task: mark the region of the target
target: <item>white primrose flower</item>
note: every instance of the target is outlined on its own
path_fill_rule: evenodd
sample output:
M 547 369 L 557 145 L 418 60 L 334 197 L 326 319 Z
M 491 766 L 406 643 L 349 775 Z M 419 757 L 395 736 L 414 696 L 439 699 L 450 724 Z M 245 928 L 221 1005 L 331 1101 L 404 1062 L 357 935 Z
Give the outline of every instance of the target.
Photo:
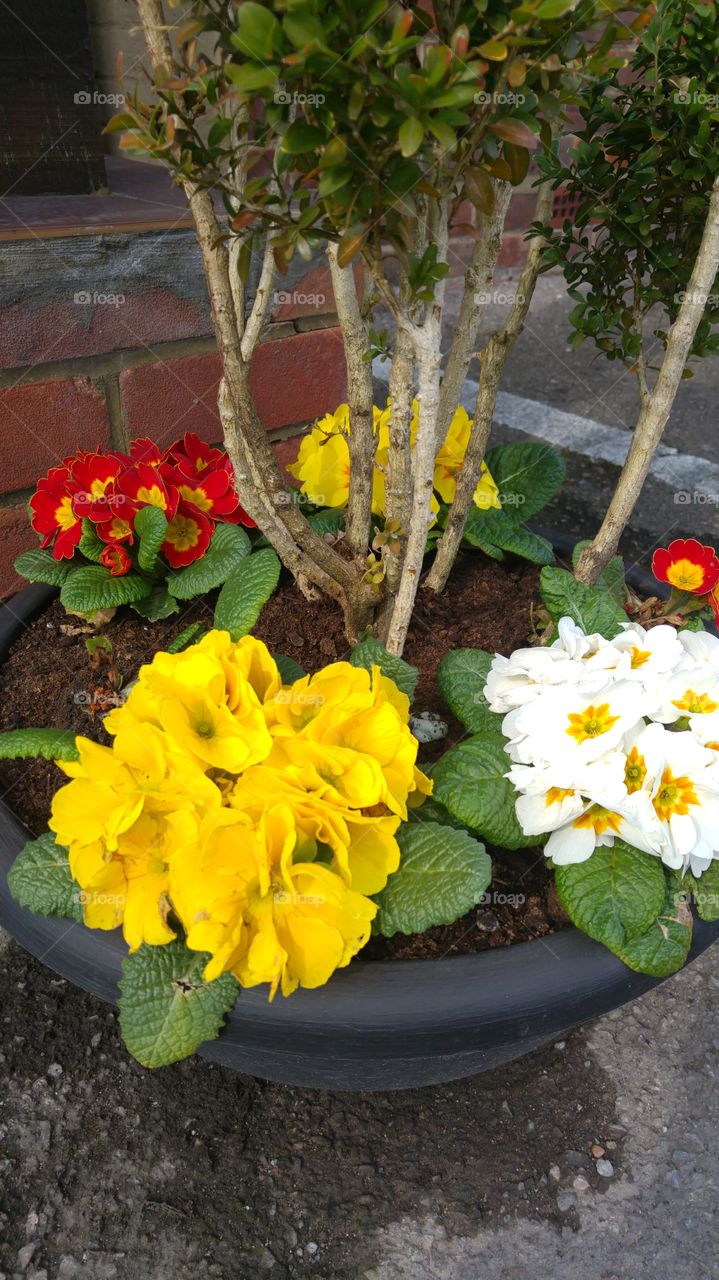
M 508 658 L 498 654 L 494 657 L 485 686 L 485 696 L 492 711 L 503 713 L 534 699 L 547 687 L 576 683 L 580 680 L 582 672 L 580 667 L 569 659 L 564 651 L 550 648 L 529 648 L 517 650 Z
M 651 801 L 652 816 L 646 830 L 652 843 L 657 832 L 659 837 L 659 857 L 671 869 L 700 875 L 719 854 L 719 758 L 716 751 L 701 745 L 690 731 L 670 731 L 657 723 L 651 723 L 635 734 L 627 759 L 630 795 L 632 802 L 642 795 Z
M 692 728 L 696 720 L 715 715 L 719 710 L 719 672 L 715 672 L 709 664 L 683 664 L 668 677 L 663 686 L 658 706 L 647 712 L 650 718 L 662 724 L 670 724 L 685 719 Z
M 560 865 L 586 861 L 599 845 L 612 845 L 617 836 L 649 852 L 658 853 L 660 844 L 658 834 L 652 839 L 644 835 L 644 829 L 655 825 L 648 795 L 630 796 L 625 782 L 626 754 L 618 748 L 596 761 L 578 768 L 572 786 L 547 785 L 553 773 L 552 767 L 540 768 L 516 765 L 506 775 L 521 792 L 516 801 L 517 818 L 525 835 L 551 834 L 544 853 Z
M 502 721 L 502 729 L 508 741 L 507 751 L 515 763 L 547 765 L 568 775 L 618 747 L 624 736 L 641 720 L 645 695 L 642 687 L 628 680 L 621 680 L 597 692 L 584 686 L 544 689 L 537 698 L 509 712 Z
M 684 630 L 678 633 L 678 638 L 690 662 L 700 667 L 710 667 L 719 677 L 719 638 L 706 631 L 696 632 Z
M 685 658 L 685 651 L 673 626 L 662 624 L 648 630 L 635 623 L 628 623 L 620 634 L 607 643 L 621 654 L 629 656 L 629 667 L 622 670 L 622 675 L 637 681 L 652 691 L 670 673 L 676 670 Z

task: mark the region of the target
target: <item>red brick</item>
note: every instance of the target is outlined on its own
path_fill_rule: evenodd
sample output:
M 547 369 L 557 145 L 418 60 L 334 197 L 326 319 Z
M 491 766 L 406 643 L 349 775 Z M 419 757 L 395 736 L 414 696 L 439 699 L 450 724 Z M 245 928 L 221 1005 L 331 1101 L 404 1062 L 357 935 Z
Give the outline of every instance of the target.
M 517 266 L 524 262 L 527 251 L 527 242 L 522 234 L 509 234 L 504 240 L 497 264 L 500 268 Z
M 0 598 L 6 598 L 28 584 L 17 576 L 13 569 L 13 562 L 20 553 L 38 546 L 37 535 L 33 532 L 28 521 L 25 505 L 0 508 L 0 540 L 2 547 L 2 553 L 0 557 Z
M 29 306 L 24 303 L 8 307 L 0 313 L 0 366 L 9 368 L 90 355 L 170 341 L 209 335 L 212 331 L 208 308 L 204 302 L 177 296 L 168 290 L 157 289 L 126 295 L 120 305 L 105 303 L 75 304 L 71 297 L 63 301 L 54 299 L 40 306 Z
M 0 413 L 3 425 L 3 446 L 0 456 L 0 492 L 9 492 L 30 486 L 51 467 L 59 464 L 64 456 L 81 449 L 106 448 L 110 443 L 109 428 L 104 395 L 87 377 L 14 386 L 0 391 Z
M 334 328 L 313 331 L 262 344 L 256 350 L 250 373 L 250 381 L 262 422 L 270 430 L 310 420 L 337 406 L 346 397 L 346 374 L 340 332 Z M 123 405 L 130 438 L 148 434 L 163 446 L 190 429 L 209 442 L 220 441 L 222 433 L 216 402 L 221 373 L 219 356 L 208 355 L 161 362 L 123 371 L 121 378 Z

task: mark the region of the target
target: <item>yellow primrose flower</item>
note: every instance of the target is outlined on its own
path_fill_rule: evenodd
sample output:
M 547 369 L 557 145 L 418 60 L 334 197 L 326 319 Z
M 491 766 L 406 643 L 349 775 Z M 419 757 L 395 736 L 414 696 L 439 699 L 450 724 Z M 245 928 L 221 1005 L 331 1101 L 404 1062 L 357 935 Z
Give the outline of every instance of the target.
M 344 403 L 332 414 L 324 415 L 303 439 L 296 464 L 288 465 L 287 470 L 301 482 L 301 491 L 317 505 L 338 508 L 346 506 L 349 495 L 350 469 L 348 438 L 350 430 L 349 407 Z M 448 505 L 455 499 L 457 473 L 461 470 L 470 436 L 472 420 L 460 405 L 454 415 L 445 441 L 437 456 L 434 475 L 434 490 L 431 499 L 431 511 L 435 517 L 440 509 L 436 493 Z M 376 442 L 372 509 L 374 514 L 381 517 L 385 514 L 385 490 L 389 456 L 389 428 L 391 405 L 389 400 L 384 410 L 373 407 L 373 417 Z M 480 477 L 473 498 L 476 506 L 483 509 L 501 507 L 497 486 L 483 462 Z M 410 448 L 414 447 L 419 419 L 419 403 L 414 398 L 410 423 Z
M 227 632 L 213 631 L 180 654 L 161 653 L 143 667 L 125 703 L 104 719 L 114 743 L 109 748 L 78 737 L 79 760 L 61 765 L 70 780 L 54 797 L 50 827 L 68 851 L 71 873 L 81 887 L 84 918 L 89 927 L 111 929 L 121 925 L 129 948 L 168 943 L 175 935 L 168 920 L 178 918 L 191 948 L 211 953 L 207 979 L 231 970 L 245 986 L 268 982 L 271 994 L 320 985 L 366 943 L 376 908 L 367 896 L 380 891 L 401 860 L 395 833 L 409 806 L 431 792 L 431 783 L 416 767 L 417 743 L 409 729 L 409 700 L 376 666 L 371 673 L 341 661 L 285 687 L 266 645 L 249 636 L 235 643 Z
M 445 503 L 450 504 L 454 501 L 456 490 L 456 478 L 461 470 L 469 441 L 473 421 L 462 406 L 458 406 L 451 423 L 445 441 L 436 458 L 434 477 L 434 487 Z M 474 503 L 478 508 L 487 509 L 491 507 L 501 509 L 497 486 L 483 461 L 481 468 L 480 478 L 473 496 Z

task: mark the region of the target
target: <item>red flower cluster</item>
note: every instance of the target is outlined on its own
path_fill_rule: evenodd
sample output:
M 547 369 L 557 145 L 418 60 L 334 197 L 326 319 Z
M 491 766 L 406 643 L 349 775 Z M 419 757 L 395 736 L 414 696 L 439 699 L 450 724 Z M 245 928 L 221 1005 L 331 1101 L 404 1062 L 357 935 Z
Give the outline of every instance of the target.
M 107 544 L 101 554 L 101 562 L 116 576 L 127 573 L 133 564 L 127 549 L 135 540 L 134 518 L 141 508 L 151 505 L 162 509 L 168 521 L 167 537 L 161 548 L 168 563 L 175 568 L 190 564 L 205 554 L 215 523 L 254 524 L 238 502 L 231 464 L 226 454 L 203 443 L 195 434 L 187 433 L 163 452 L 148 439 L 136 439 L 128 452 L 81 453 L 65 459 L 62 465 L 51 469 L 39 483 L 30 503 L 32 527 L 42 536 L 42 547 L 51 547 L 55 559 L 71 558 L 81 539 L 83 519 L 90 519 L 100 539 Z

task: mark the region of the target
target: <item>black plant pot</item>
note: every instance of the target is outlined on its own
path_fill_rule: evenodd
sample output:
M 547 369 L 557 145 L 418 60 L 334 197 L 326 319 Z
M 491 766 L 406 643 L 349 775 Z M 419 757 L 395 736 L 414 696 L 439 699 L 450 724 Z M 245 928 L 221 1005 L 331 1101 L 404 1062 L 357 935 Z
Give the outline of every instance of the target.
M 219 1038 L 201 1049 L 204 1057 L 241 1072 L 279 1082 L 323 1089 L 356 1091 L 387 1090 L 428 1085 L 472 1075 L 527 1053 L 572 1027 L 618 1007 L 660 984 L 660 980 L 634 973 L 605 948 L 572 927 L 546 938 L 488 952 L 433 960 L 373 962 L 354 961 L 317 991 L 298 990 L 289 1000 L 279 996 L 270 1004 L 263 989 L 243 990 Z M 121 963 L 127 949 L 120 933 L 93 931 L 67 920 L 38 917 L 16 905 L 7 888 L 7 873 L 30 834 L 5 805 L 0 804 L 0 925 L 27 950 L 67 980 L 111 1003 L 116 1003 Z M 44 609 L 55 593 L 47 587 L 27 587 L 0 609 L 0 661 L 28 621 Z M 719 937 L 719 923 L 696 922 L 689 963 Z M 637 572 L 630 577 L 637 590 L 657 590 L 652 580 Z M 559 554 L 566 554 L 567 542 L 554 538 Z

